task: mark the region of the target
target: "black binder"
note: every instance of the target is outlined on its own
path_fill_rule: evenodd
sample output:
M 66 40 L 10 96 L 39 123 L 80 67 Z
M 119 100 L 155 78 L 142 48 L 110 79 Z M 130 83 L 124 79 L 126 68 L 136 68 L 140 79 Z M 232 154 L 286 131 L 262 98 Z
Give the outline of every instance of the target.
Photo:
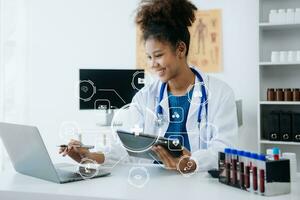
M 266 139 L 274 141 L 279 141 L 281 140 L 280 131 L 280 112 L 278 111 L 273 111 L 265 115 L 264 124 L 264 132 Z
M 292 135 L 292 112 L 281 112 L 280 115 L 280 137 L 282 141 L 291 141 L 293 140 Z
M 293 135 L 292 133 L 293 139 L 293 141 L 298 142 L 300 142 L 300 113 L 293 113 L 292 124 L 292 129 Z

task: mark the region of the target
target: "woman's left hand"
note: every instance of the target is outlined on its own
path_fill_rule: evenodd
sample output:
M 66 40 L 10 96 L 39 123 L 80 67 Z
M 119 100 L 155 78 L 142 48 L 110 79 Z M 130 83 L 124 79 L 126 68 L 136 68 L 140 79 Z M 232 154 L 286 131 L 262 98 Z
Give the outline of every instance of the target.
M 172 156 L 164 147 L 157 145 L 159 146 L 154 146 L 152 149 L 157 155 L 163 163 L 167 169 L 174 170 L 176 170 L 182 173 L 190 173 L 195 171 L 197 167 L 195 160 L 191 159 L 190 160 L 191 154 L 187 149 L 186 151 L 185 147 L 182 152 L 182 156 L 178 157 L 177 158 Z

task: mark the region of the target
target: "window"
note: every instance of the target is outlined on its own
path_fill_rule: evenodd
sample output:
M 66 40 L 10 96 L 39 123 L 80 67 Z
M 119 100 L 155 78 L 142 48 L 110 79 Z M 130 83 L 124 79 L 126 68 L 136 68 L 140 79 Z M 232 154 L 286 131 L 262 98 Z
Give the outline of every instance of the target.
M 3 0 L 0 0 L 0 121 L 3 121 L 4 119 L 4 62 L 3 60 L 4 56 L 4 52 L 3 35 Z M 0 173 L 4 168 L 4 153 L 2 141 L 0 139 Z

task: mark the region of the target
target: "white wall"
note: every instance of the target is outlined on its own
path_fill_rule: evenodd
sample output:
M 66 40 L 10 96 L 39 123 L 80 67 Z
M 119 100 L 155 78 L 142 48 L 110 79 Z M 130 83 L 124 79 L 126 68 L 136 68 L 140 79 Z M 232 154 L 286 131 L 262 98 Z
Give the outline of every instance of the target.
M 257 114 L 258 92 L 258 64 L 259 60 L 258 49 L 258 23 L 259 7 L 258 0 L 198 0 L 194 1 L 199 9 L 211 9 L 218 8 L 222 9 L 223 23 L 223 54 L 224 70 L 222 73 L 213 75 L 228 83 L 234 90 L 237 99 L 243 99 L 243 121 L 244 125 L 239 129 L 239 136 L 240 146 L 253 151 L 257 151 Z
M 78 69 L 82 67 L 116 68 L 135 68 L 135 27 L 133 21 L 134 13 L 138 0 L 127 1 L 121 0 L 53 0 L 49 1 L 29 0 L 29 55 L 28 62 L 30 69 L 30 80 L 29 85 L 30 91 L 28 95 L 29 107 L 29 114 L 28 123 L 38 126 L 54 159 L 59 160 L 56 154 L 57 149 L 55 145 L 61 142 L 58 134 L 61 124 L 65 121 L 77 121 L 82 129 L 96 129 L 95 123 L 102 119 L 94 112 L 88 111 L 79 111 L 75 89 L 78 82 Z M 199 8 L 219 8 L 223 9 L 224 72 L 216 75 L 233 87 L 237 97 L 244 100 L 244 126 L 241 130 L 240 138 L 241 146 L 255 151 L 257 146 L 256 141 L 256 111 L 258 81 L 257 64 L 258 57 L 257 46 L 258 36 L 257 32 L 258 12 L 257 0 L 226 0 L 226 4 L 224 0 L 198 0 L 194 1 Z
M 30 50 L 29 64 L 31 68 L 30 97 L 30 112 L 29 123 L 33 124 L 38 126 L 45 140 L 53 158 L 57 151 L 56 145 L 60 143 L 59 136 L 59 130 L 61 125 L 66 121 L 74 121 L 78 123 L 80 128 L 86 130 L 97 129 L 95 124 L 101 120 L 99 115 L 94 112 L 88 111 L 79 111 L 79 103 L 76 91 L 76 86 L 78 85 L 79 75 L 78 69 L 83 67 L 114 68 L 134 68 L 135 64 L 135 28 L 133 20 L 133 12 L 138 1 L 125 1 L 121 0 L 117 1 L 91 0 L 54 0 L 48 1 L 30 0 L 29 30 Z

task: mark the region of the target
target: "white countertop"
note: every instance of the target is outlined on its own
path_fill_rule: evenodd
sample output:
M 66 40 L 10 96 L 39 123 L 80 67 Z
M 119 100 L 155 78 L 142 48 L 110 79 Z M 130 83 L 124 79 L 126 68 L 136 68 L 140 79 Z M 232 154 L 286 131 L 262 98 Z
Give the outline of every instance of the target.
M 147 199 L 169 199 L 173 200 L 180 199 L 180 200 L 191 199 L 228 200 L 242 199 L 253 200 L 272 198 L 272 200 L 300 200 L 300 183 L 299 178 L 297 183 L 292 183 L 292 193 L 285 195 L 270 197 L 265 197 L 244 191 L 219 183 L 217 179 L 213 179 L 206 173 L 199 173 L 189 177 L 185 177 L 175 172 L 171 172 L 158 167 L 131 165 L 119 165 L 112 170 L 112 174 L 108 177 L 94 179 L 64 184 L 58 184 L 42 180 L 19 174 L 13 171 L 7 171 L 0 174 L 0 199 L 6 200 L 15 199 L 28 199 L 32 200 L 49 199 L 71 200 L 104 199 Z M 142 187 L 136 187 L 129 183 L 129 174 L 132 168 L 141 167 L 147 170 L 149 177 L 149 181 Z

